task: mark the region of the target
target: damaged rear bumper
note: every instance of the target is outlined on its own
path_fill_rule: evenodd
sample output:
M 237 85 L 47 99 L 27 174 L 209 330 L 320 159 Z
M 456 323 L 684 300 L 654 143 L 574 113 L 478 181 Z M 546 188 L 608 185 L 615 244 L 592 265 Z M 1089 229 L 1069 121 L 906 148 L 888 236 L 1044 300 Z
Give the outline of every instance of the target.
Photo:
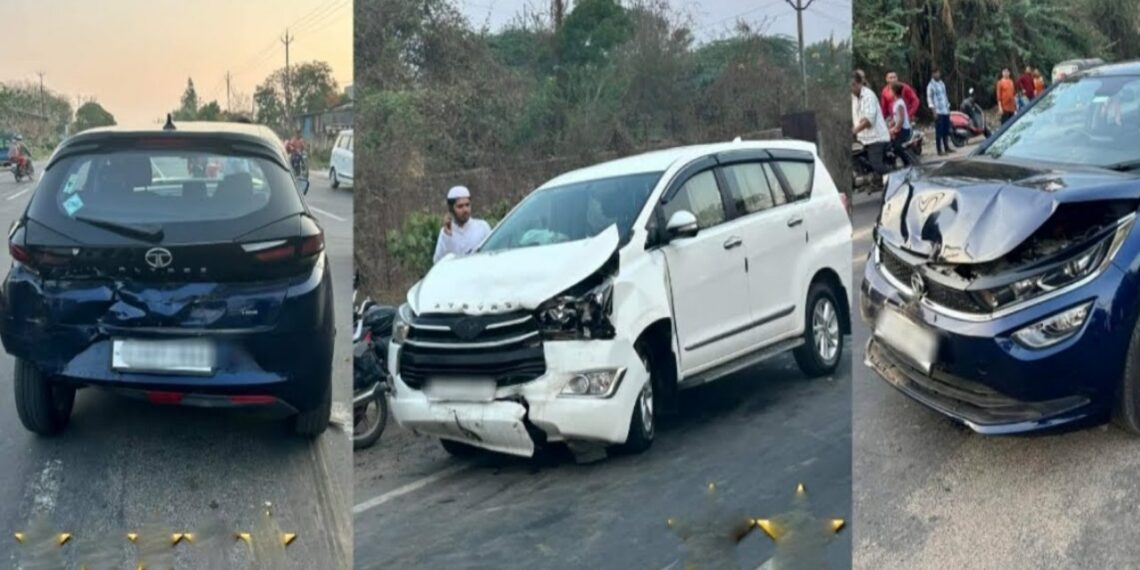
M 1118 292 L 1129 275 L 1114 266 L 1089 283 L 1050 300 L 1015 312 L 986 320 L 961 320 L 921 306 L 909 313 L 920 327 L 933 333 L 938 342 L 936 355 L 929 373 L 873 335 L 866 348 L 864 364 L 897 389 L 913 399 L 983 434 L 1018 434 L 1106 421 L 1122 376 L 1132 324 Z M 1074 305 L 1093 300 L 1092 309 L 1082 329 L 1059 344 L 1042 349 L 1030 349 L 1015 342 L 1011 336 L 1017 331 Z M 880 268 L 870 261 L 866 265 L 860 298 L 860 315 L 872 330 L 885 307 L 901 308 L 909 299 L 882 275 Z
M 430 399 L 425 391 L 409 387 L 399 376 L 399 346 L 390 347 L 390 362 L 393 386 L 389 401 L 393 416 L 399 424 L 418 433 L 459 442 L 502 453 L 526 457 L 532 456 L 537 448 L 548 442 L 584 442 L 605 445 L 621 444 L 626 441 L 633 409 L 637 396 L 649 376 L 629 341 L 620 340 L 548 342 L 544 344 L 547 373 L 525 384 L 497 387 L 492 401 L 443 401 Z M 576 373 L 607 368 L 626 370 L 614 393 L 608 398 L 559 395 Z

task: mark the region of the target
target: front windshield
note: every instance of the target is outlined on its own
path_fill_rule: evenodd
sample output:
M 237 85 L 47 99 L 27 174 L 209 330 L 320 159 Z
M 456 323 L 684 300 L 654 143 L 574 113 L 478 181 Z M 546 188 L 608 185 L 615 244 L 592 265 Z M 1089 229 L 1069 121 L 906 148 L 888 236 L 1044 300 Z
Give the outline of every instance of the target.
M 488 252 L 582 240 L 596 236 L 611 225 L 616 224 L 623 244 L 628 241 L 634 222 L 661 176 L 660 172 L 592 180 L 539 190 L 529 196 L 497 226 L 479 251 Z
M 1054 163 L 1112 168 L 1140 161 L 1140 146 L 1134 143 L 1140 136 L 1140 77 L 1090 77 L 1058 84 L 987 147 L 984 153 L 986 157 L 1021 159 Z

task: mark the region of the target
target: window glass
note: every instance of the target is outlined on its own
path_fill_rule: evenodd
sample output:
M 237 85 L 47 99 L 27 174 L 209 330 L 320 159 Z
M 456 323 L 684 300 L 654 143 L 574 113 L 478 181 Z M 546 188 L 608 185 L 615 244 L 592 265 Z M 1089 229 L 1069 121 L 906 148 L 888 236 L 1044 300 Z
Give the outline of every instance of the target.
M 669 220 L 673 214 L 679 211 L 686 210 L 695 215 L 701 229 L 722 223 L 725 219 L 724 206 L 713 171 L 709 170 L 700 173 L 690 178 L 671 200 L 664 207 L 665 221 Z

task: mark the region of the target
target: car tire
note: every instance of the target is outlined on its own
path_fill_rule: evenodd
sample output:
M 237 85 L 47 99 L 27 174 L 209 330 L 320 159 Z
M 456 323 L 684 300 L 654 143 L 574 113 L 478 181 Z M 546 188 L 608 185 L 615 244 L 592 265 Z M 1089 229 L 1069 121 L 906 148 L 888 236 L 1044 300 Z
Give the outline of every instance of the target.
M 840 305 L 832 288 L 824 283 L 818 282 L 813 284 L 809 291 L 805 314 L 804 344 L 794 350 L 794 357 L 799 367 L 804 374 L 810 377 L 824 376 L 834 372 L 841 360 L 844 342 L 839 311 Z
M 340 185 L 339 180 L 336 173 L 335 168 L 331 168 L 329 172 L 330 185 L 332 189 L 337 189 Z
M 331 411 L 332 397 L 331 382 L 326 382 L 325 396 L 320 404 L 314 409 L 298 413 L 294 418 L 294 433 L 299 436 L 310 438 L 316 438 L 325 432 L 331 419 Z
M 31 362 L 21 359 L 16 359 L 15 366 L 14 385 L 17 413 L 24 427 L 30 431 L 41 435 L 50 436 L 62 432 L 69 422 L 74 405 L 75 387 L 51 381 Z
M 656 394 L 660 393 L 655 385 L 660 375 L 656 373 L 654 362 L 660 362 L 652 348 L 646 341 L 640 341 L 635 348 L 643 363 L 649 371 L 649 378 L 640 390 L 632 411 L 629 429 L 626 441 L 620 448 L 625 454 L 641 454 L 650 448 L 655 438 L 657 419 L 657 414 L 655 410 L 659 408 Z
M 462 459 L 469 459 L 480 455 L 484 453 L 482 449 L 465 443 L 441 438 L 439 441 L 444 450 L 451 456 Z
M 1140 436 L 1140 318 L 1134 326 L 1125 359 L 1125 365 L 1112 414 L 1111 420 L 1116 426 L 1132 435 Z

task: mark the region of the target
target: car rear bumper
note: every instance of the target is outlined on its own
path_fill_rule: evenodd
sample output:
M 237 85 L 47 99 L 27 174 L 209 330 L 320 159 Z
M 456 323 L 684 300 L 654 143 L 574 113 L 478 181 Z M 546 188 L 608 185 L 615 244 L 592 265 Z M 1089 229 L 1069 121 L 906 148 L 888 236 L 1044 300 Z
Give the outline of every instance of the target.
M 0 300 L 0 340 L 8 354 L 32 363 L 45 374 L 70 383 L 103 387 L 119 390 L 194 395 L 179 402 L 189 405 L 280 405 L 304 412 L 322 404 L 329 390 L 335 332 L 332 305 L 331 276 L 322 263 L 313 275 L 287 285 L 289 291 L 273 324 L 239 328 L 222 328 L 183 326 L 127 326 L 107 324 L 116 310 L 114 287 L 95 295 L 93 287 L 55 288 L 48 294 L 24 271 L 12 269 Z M 112 346 L 115 339 L 178 339 L 182 338 L 213 339 L 217 347 L 218 365 L 212 374 L 200 376 L 117 371 L 112 366 Z M 161 298 L 161 288 L 155 288 L 156 297 Z
M 913 361 L 875 336 L 873 329 L 866 350 L 864 363 L 895 388 L 923 404 L 984 434 L 1011 434 L 1050 430 L 1067 425 L 1082 425 L 1107 420 L 1120 383 L 1131 329 L 1126 310 L 1118 306 L 1117 293 L 1127 275 L 1113 265 L 1090 283 L 1052 299 L 1003 316 L 981 320 L 965 320 L 933 311 L 924 305 L 907 312 L 920 327 L 933 332 L 940 343 L 930 373 L 921 370 Z M 1085 325 L 1068 339 L 1045 349 L 1028 349 L 1011 338 L 1016 331 L 1066 309 L 1087 301 L 1094 301 Z M 908 304 L 906 297 L 870 259 L 866 266 L 860 294 L 860 315 L 872 330 L 885 307 L 898 309 Z
M 521 456 L 532 456 L 536 448 L 547 442 L 568 441 L 612 445 L 626 442 L 635 399 L 649 376 L 631 343 L 622 340 L 547 342 L 544 346 L 547 368 L 546 374 L 525 384 L 498 387 L 492 402 L 432 401 L 424 391 L 409 387 L 399 376 L 399 347 L 394 345 L 389 348 L 390 373 L 393 384 L 390 400 L 393 416 L 400 425 L 422 434 L 452 440 L 503 453 Z M 625 368 L 621 382 L 609 398 L 559 395 L 575 373 L 591 370 Z

